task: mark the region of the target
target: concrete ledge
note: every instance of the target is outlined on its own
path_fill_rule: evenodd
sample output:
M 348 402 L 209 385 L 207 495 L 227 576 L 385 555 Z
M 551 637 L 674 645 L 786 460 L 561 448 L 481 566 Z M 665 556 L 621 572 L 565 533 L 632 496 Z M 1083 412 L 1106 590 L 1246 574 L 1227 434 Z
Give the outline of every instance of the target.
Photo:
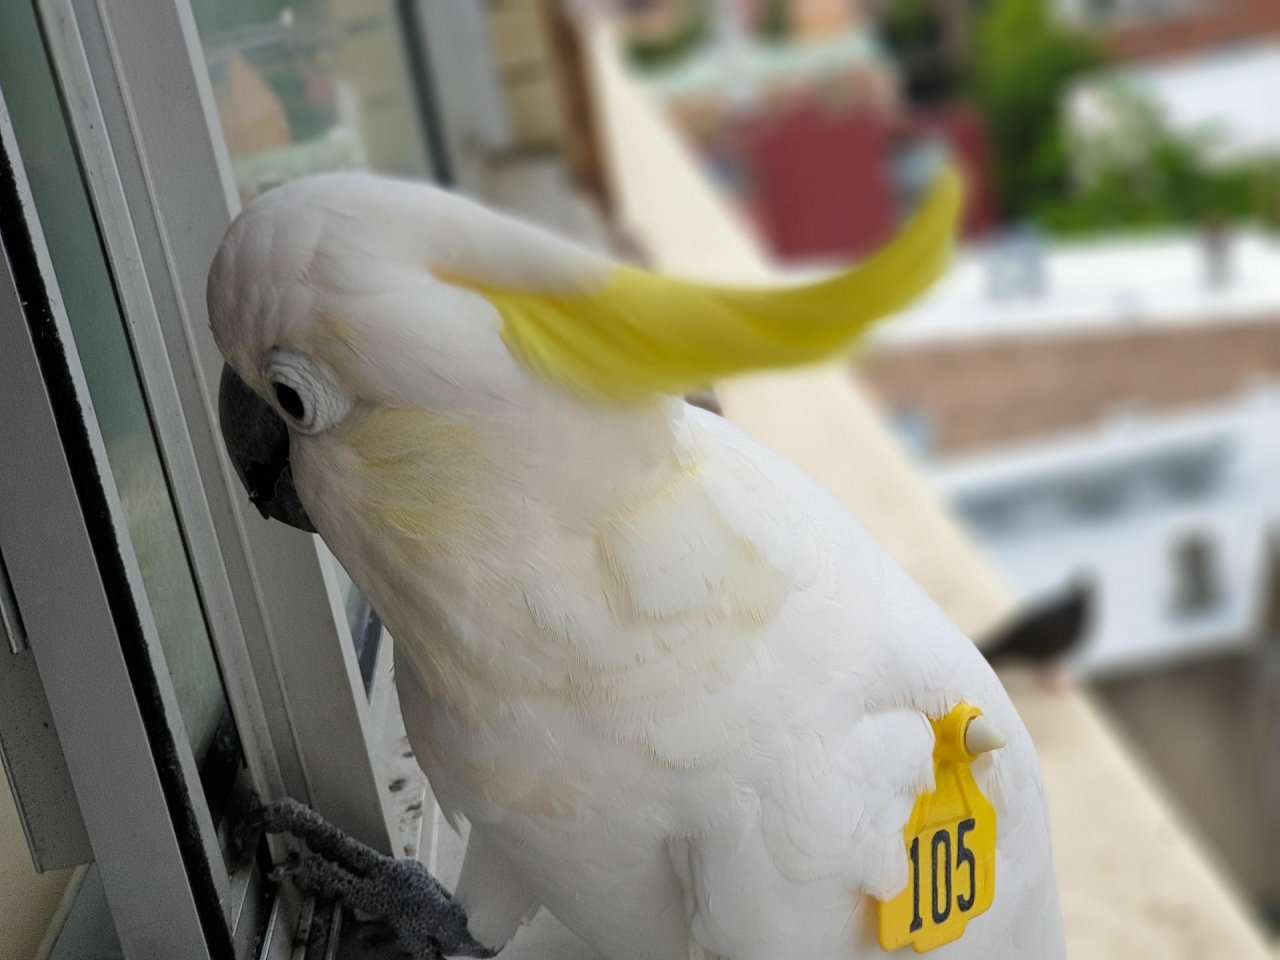
M 1266 960 L 1271 954 L 1236 893 L 1208 858 L 1189 828 L 1168 805 L 1137 760 L 1118 739 L 1090 698 L 1081 691 L 1053 696 L 1026 676 L 1002 676 L 1037 745 L 1048 793 L 1070 956 L 1101 960 L 1141 958 L 1169 960 Z

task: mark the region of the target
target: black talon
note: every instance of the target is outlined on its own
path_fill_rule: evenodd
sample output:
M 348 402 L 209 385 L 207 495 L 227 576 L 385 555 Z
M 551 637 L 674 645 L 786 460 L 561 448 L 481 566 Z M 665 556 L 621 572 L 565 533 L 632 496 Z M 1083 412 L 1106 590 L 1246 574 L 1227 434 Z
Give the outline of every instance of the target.
M 268 876 L 271 881 L 278 884 L 292 879 L 299 871 L 302 860 L 299 854 L 291 852 L 284 860 L 273 866 Z
M 265 807 L 256 793 L 250 791 L 243 800 L 241 808 L 232 814 L 228 838 L 230 859 L 233 863 L 242 864 L 251 860 L 265 830 Z

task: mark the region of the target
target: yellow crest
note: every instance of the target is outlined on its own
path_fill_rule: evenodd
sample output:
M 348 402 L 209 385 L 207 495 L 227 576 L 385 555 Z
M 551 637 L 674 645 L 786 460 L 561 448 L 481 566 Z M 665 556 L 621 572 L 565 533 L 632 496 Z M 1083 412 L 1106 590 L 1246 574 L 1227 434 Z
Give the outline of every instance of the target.
M 808 364 L 828 358 L 846 349 L 878 319 L 901 309 L 926 290 L 942 272 L 949 258 L 961 205 L 960 177 L 950 169 L 944 173 L 913 220 L 887 246 L 858 267 L 806 286 L 763 289 L 734 289 L 679 280 L 628 267 L 615 268 L 599 290 L 553 294 L 542 291 L 503 289 L 451 276 L 450 280 L 480 293 L 496 307 L 503 321 L 502 336 L 514 355 L 533 370 L 572 389 L 597 397 L 631 400 L 658 393 L 678 394 L 727 376 L 755 370 Z

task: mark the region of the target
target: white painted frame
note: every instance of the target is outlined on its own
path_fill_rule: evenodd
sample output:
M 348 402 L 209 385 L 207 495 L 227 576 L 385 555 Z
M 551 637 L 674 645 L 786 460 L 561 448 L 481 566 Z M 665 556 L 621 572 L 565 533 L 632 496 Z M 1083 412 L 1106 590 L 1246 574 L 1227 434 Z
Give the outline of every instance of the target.
M 130 628 L 142 634 L 182 780 L 193 825 L 203 847 L 222 908 L 229 914 L 230 884 L 217 853 L 218 848 L 166 669 L 154 659 L 160 647 L 92 408 L 8 118 L 0 94 L 0 143 L 13 172 L 22 222 L 0 242 L 0 408 L 23 415 L 0 417 L 0 447 L 22 468 L 0 471 L 0 538 L 16 608 L 20 611 L 96 863 L 107 887 L 116 932 L 129 957 L 167 956 L 211 960 L 182 844 L 123 647 L 115 613 L 128 606 L 137 618 Z M 28 321 L 29 300 L 23 300 L 12 265 L 18 243 L 29 244 L 43 288 L 45 315 L 41 335 L 46 362 L 57 362 L 65 378 L 57 401 L 48 385 Z M 105 582 L 91 524 L 101 541 L 108 538 L 124 577 L 126 596 L 109 597 Z M 92 463 L 96 476 L 79 476 L 80 489 L 66 451 L 72 443 Z M 92 486 L 107 515 L 86 518 L 80 490 Z M 62 403 L 64 429 L 74 413 L 74 438 L 61 432 L 55 408 Z
M 266 797 L 288 795 L 304 800 L 343 829 L 384 851 L 392 850 L 391 804 L 373 761 L 374 731 L 331 557 L 318 539 L 263 520 L 252 510 L 224 453 L 216 415 L 221 359 L 209 333 L 204 294 L 207 267 L 239 203 L 189 0 L 33 0 L 110 267 L 230 706 L 238 727 L 252 785 Z M 154 917 L 159 889 L 185 885 L 137 851 L 114 868 L 97 859 L 127 957 L 157 955 L 141 945 L 144 916 Z M 216 879 L 238 957 L 247 950 L 245 877 Z M 174 909 L 169 925 L 190 942 L 166 941 L 164 956 L 206 957 L 197 918 Z M 277 901 L 269 921 L 264 954 L 283 953 L 300 906 L 290 897 Z M 410 59 L 428 70 L 420 0 L 401 10 Z M 59 726 L 69 759 L 86 748 L 79 732 Z M 222 867 L 206 809 L 202 832 L 209 859 Z M 435 108 L 428 84 L 415 92 L 425 111 Z M 85 814 L 92 840 L 109 826 Z M 440 130 L 424 122 L 424 134 L 445 150 Z M 188 757 L 190 783 L 199 786 Z
M 393 849 L 388 797 L 372 756 L 371 714 L 359 672 L 332 559 L 317 539 L 262 520 L 249 506 L 223 450 L 216 414 L 221 359 L 209 333 L 204 298 L 206 268 L 238 204 L 189 0 L 137 4 L 122 0 L 36 0 L 35 5 L 101 235 L 203 607 L 252 784 L 264 797 L 292 796 L 306 801 L 343 829 L 384 851 Z M 143 942 L 165 891 L 190 890 L 185 878 L 155 867 L 150 844 L 112 869 L 97 851 L 97 835 L 108 826 L 86 814 L 85 819 L 127 957 L 160 955 Z M 207 810 L 201 812 L 201 833 L 238 958 L 247 956 L 257 922 L 249 907 L 256 875 L 227 877 Z M 164 956 L 207 957 L 198 917 L 176 908 L 166 912 Z M 268 925 L 267 953 L 274 955 L 287 943 L 300 905 L 288 897 L 277 901 Z M 69 759 L 87 747 L 76 729 L 57 724 Z M 189 755 L 184 765 L 187 781 L 198 792 L 199 782 Z M 137 806 L 119 803 L 112 808 L 117 822 Z
M 266 797 L 289 795 L 306 801 L 343 829 L 384 851 L 391 850 L 385 795 L 370 754 L 369 712 L 331 562 L 316 538 L 262 520 L 250 507 L 224 453 L 215 414 L 221 360 L 208 328 L 204 292 L 207 267 L 238 204 L 196 27 L 187 0 L 36 0 L 39 14 L 109 258 L 204 608 L 254 786 Z

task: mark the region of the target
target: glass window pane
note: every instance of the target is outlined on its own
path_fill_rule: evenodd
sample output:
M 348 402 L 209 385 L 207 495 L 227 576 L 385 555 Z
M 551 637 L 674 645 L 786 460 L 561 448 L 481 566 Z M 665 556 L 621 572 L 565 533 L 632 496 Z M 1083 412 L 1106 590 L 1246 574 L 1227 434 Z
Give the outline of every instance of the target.
M 418 103 L 411 80 L 397 5 L 381 0 L 192 0 L 224 132 L 241 196 L 246 200 L 276 184 L 309 173 L 340 169 L 371 169 L 388 174 L 421 177 L 429 173 Z
M 196 762 L 202 763 L 229 711 L 169 488 L 96 225 L 30 6 L 14 4 L 0 6 L 0 78 L 47 244 L 139 565 L 145 590 Z
M 368 169 L 391 175 L 420 178 L 431 176 L 420 104 L 406 50 L 406 27 L 395 4 L 382 0 L 191 0 L 236 181 L 243 202 L 274 186 L 305 174 L 344 169 Z M 353 641 L 367 692 L 371 684 L 382 633 L 377 615 L 340 570 Z

